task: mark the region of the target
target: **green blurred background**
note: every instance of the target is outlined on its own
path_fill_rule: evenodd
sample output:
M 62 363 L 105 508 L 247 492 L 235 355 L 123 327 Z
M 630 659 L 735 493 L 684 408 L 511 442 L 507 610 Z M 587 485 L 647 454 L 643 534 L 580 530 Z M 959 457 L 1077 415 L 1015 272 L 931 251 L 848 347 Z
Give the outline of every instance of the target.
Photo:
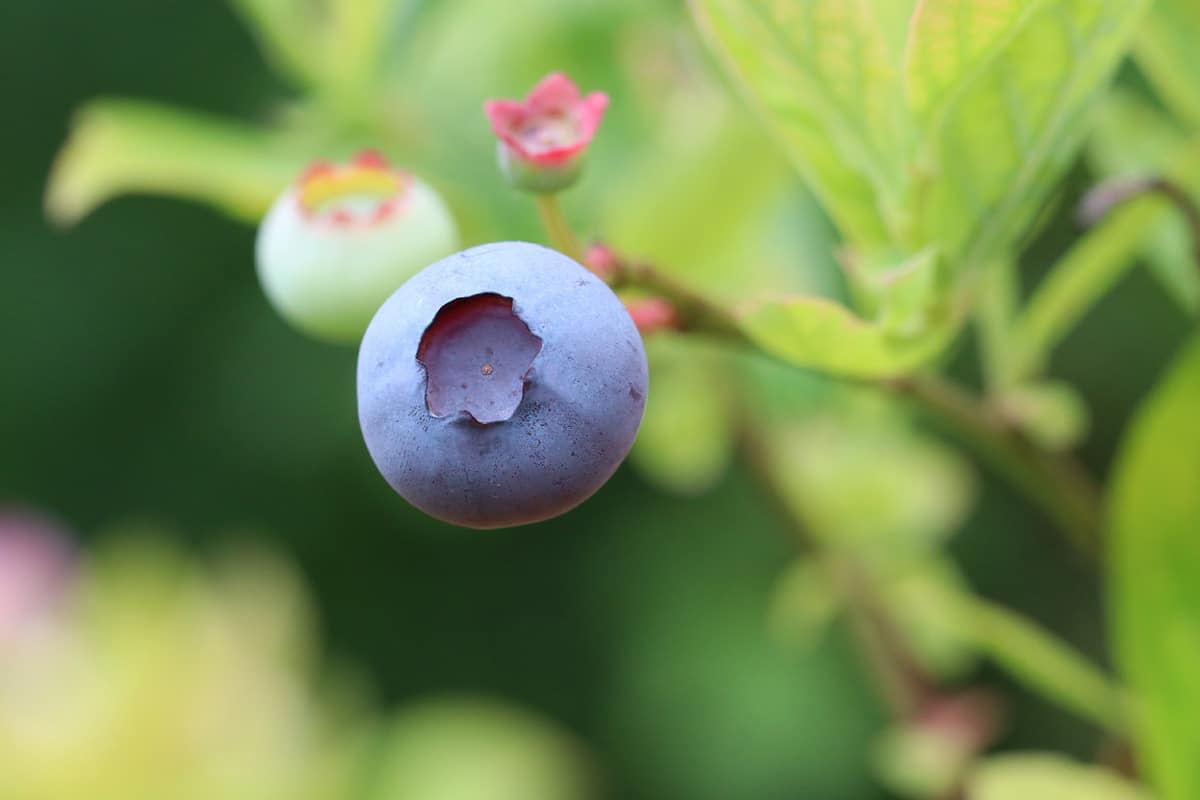
M 645 451 L 579 510 L 557 520 L 513 530 L 474 533 L 439 524 L 404 504 L 378 476 L 360 439 L 354 408 L 355 351 L 315 343 L 290 330 L 264 302 L 252 268 L 254 229 L 199 204 L 133 196 L 105 205 L 72 230 L 54 229 L 42 212 L 46 179 L 77 107 L 98 96 L 131 96 L 252 122 L 320 112 L 295 107 L 296 91 L 269 70 L 247 29 L 224 2 L 6 0 L 0 26 L 0 69 L 7 89 L 0 213 L 0 502 L 48 510 L 80 534 L 86 556 L 131 524 L 179 542 L 204 559 L 233 540 L 260 543 L 295 563 L 312 598 L 325 661 L 355 665 L 379 709 L 398 708 L 434 692 L 484 693 L 537 712 L 577 735 L 599 766 L 607 796 L 634 798 L 877 798 L 866 755 L 884 716 L 842 634 L 836 631 L 814 648 L 791 648 L 770 635 L 767 619 L 775 582 L 797 555 L 798 547 L 738 459 L 724 470 L 725 443 L 683 458 L 711 466 L 681 477 Z M 315 159 L 373 142 L 441 189 L 459 219 L 466 242 L 541 238 L 531 202 L 506 188 L 493 166 L 493 142 L 478 106 L 488 96 L 519 96 L 540 76 L 557 68 L 614 97 L 583 186 L 566 198 L 567 213 L 581 228 L 662 260 L 713 294 L 733 298 L 766 288 L 839 292 L 830 227 L 718 73 L 681 6 L 673 2 L 462 2 L 411 3 L 392 45 L 398 63 L 386 96 L 395 140 L 375 143 L 368 127 L 343 138 L 324 138 Z M 950 550 L 978 592 L 1031 615 L 1103 660 L 1099 601 L 1094 577 L 1038 514 L 982 469 L 973 506 Z M 1093 428 L 1082 452 L 1102 475 L 1131 409 L 1157 375 L 1189 324 L 1145 273 L 1136 270 L 1094 311 L 1056 356 L 1053 370 L 1089 398 Z M 1003 745 L 1095 754 L 1097 734 L 985 668 L 975 675 L 1016 698 Z M 1071 174 L 1054 217 L 1025 252 L 1023 275 L 1031 283 L 1076 234 L 1069 207 L 1091 178 L 1082 165 Z M 975 381 L 978 367 L 965 346 L 951 371 Z M 799 389 L 809 399 L 833 390 L 811 377 Z M 676 359 L 709 359 L 707 352 L 681 350 Z

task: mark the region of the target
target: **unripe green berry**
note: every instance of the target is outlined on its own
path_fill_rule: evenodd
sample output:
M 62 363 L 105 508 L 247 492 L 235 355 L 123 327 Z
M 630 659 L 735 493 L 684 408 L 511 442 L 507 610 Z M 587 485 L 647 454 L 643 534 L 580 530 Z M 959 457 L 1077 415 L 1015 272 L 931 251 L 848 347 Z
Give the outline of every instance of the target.
M 317 339 L 355 344 L 381 303 L 417 271 L 458 249 L 457 232 L 449 211 L 435 191 L 411 174 L 392 168 L 377 154 L 365 153 L 346 164 L 318 164 L 311 167 L 279 197 L 260 226 L 256 247 L 258 275 L 266 296 L 278 312 L 294 326 Z

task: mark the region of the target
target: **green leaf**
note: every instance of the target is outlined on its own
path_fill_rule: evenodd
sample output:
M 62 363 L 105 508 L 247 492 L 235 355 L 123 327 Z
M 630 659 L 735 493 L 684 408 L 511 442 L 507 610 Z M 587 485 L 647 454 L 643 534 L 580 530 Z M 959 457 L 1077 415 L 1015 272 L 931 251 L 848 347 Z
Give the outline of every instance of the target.
M 230 0 L 233 6 L 254 33 L 268 61 L 279 71 L 300 86 L 316 90 L 328 101 L 330 109 L 352 123 L 369 114 L 371 92 L 382 70 L 384 51 L 403 4 L 400 0 L 238 0 Z
M 1200 50 L 1196 46 L 1195 32 L 1200 28 L 1200 6 L 1192 0 L 1155 0 L 1135 42 L 1134 53 L 1138 66 L 1170 109 L 1190 128 L 1200 127 Z
M 316 12 L 317 8 L 310 0 L 229 0 L 232 6 L 255 36 L 268 62 L 280 72 L 302 86 L 315 86 L 321 83 L 321 70 L 324 64 L 322 44 L 322 21 Z
M 906 213 L 906 156 L 914 139 L 900 84 L 903 39 L 913 0 L 776 0 L 766 3 L 732 0 L 693 0 L 692 7 L 699 27 L 763 115 L 769 127 L 832 216 L 846 238 L 861 244 L 883 244 L 892 240 Z
M 1068 167 L 1086 131 L 1086 114 L 1124 53 L 1147 4 L 1146 0 L 1001 0 L 983 5 L 967 0 L 923 0 L 916 11 L 908 47 L 906 89 L 920 121 L 923 150 L 918 164 L 924 185 L 915 191 L 919 202 L 916 241 L 937 241 L 949 257 L 963 254 L 957 269 L 974 272 L 1008 251 L 1035 216 L 1052 186 Z
M 966 594 L 969 590 L 964 576 L 951 559 L 936 551 L 924 557 L 905 564 L 892 559 L 876 564 L 874 572 L 884 598 L 922 665 L 934 676 L 948 682 L 963 678 L 977 664 L 979 652 L 972 642 L 959 634 L 954 616 L 958 613 L 953 605 L 944 602 L 947 593 Z
M 1133 174 L 1154 175 L 1162 173 L 1175 155 L 1187 149 L 1186 134 L 1159 110 L 1131 92 L 1115 92 L 1097 113 L 1096 124 L 1089 148 L 1090 159 L 1103 177 L 1114 177 Z M 1193 314 L 1200 310 L 1200 268 L 1197 264 L 1189 230 L 1181 213 L 1166 214 L 1155 224 L 1142 249 L 1152 271 L 1168 292 L 1184 309 Z
M 1081 765 L 1063 756 L 1037 753 L 1024 753 L 998 756 L 987 759 L 972 771 L 967 781 L 966 800 L 1151 800 L 1149 794 L 1111 770 L 1099 767 Z
M 910 430 L 890 410 L 872 415 L 840 409 L 781 430 L 773 430 L 764 445 L 773 479 L 790 510 L 809 533 L 831 547 L 848 551 L 871 562 L 909 562 L 937 549 L 959 526 L 970 508 L 974 486 L 968 465 L 951 450 Z
M 168 195 L 204 201 L 242 219 L 257 221 L 284 186 L 297 174 L 305 158 L 278 135 L 265 130 L 145 102 L 105 99 L 90 104 L 77 114 L 70 136 L 60 152 L 49 181 L 46 198 L 47 213 L 57 224 L 74 224 L 104 202 L 120 194 L 138 192 Z
M 1123 444 L 1116 468 L 1109 512 L 1109 580 L 1113 609 L 1113 637 L 1117 664 L 1140 702 L 1133 731 L 1136 749 L 1163 800 L 1190 800 L 1200 796 L 1200 415 L 1200 336 L 1194 336 L 1173 364 L 1167 377 L 1144 404 Z
M 818 643 L 838 613 L 841 603 L 835 583 L 823 561 L 816 559 L 804 559 L 793 562 L 777 580 L 773 591 L 768 614 L 768 624 L 774 639 L 784 645 L 811 651 Z
M 766 352 L 790 364 L 844 376 L 882 378 L 899 376 L 930 362 L 946 351 L 961 326 L 958 321 L 944 321 L 927 326 L 922 332 L 914 335 L 902 335 L 891 331 L 886 325 L 868 322 L 838 303 L 818 297 L 800 296 L 751 307 L 740 315 L 740 325 L 747 336 Z

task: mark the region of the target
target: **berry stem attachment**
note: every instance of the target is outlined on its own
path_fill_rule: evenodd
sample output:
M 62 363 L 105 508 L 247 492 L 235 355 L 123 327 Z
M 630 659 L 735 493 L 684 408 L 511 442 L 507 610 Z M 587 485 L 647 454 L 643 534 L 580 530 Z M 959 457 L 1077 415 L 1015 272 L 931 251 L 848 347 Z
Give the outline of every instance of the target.
M 677 317 L 677 329 L 684 332 L 704 333 L 741 345 L 756 348 L 740 328 L 732 312 L 708 299 L 648 263 L 632 261 L 615 254 L 606 267 L 604 278 L 614 290 L 633 288 L 645 291 L 669 303 L 675 310 Z
M 583 254 L 578 240 L 566 219 L 558 199 L 558 195 L 554 193 L 544 193 L 535 195 L 538 212 L 543 226 L 547 234 L 551 246 L 564 254 L 577 261 L 582 261 Z

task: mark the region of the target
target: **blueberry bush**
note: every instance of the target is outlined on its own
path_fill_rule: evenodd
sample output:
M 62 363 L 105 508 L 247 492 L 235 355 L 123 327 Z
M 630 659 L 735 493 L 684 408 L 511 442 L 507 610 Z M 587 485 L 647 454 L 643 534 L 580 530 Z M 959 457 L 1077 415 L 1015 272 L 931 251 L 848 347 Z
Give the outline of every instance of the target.
M 231 0 L 273 75 L 213 113 L 146 99 L 91 98 L 78 110 L 50 171 L 44 213 L 59 226 L 76 226 L 118 196 L 150 194 L 199 201 L 258 234 L 238 240 L 231 272 L 258 276 L 226 331 L 217 312 L 194 340 L 206 371 L 173 387 L 194 415 L 228 414 L 223 424 L 164 418 L 167 464 L 211 441 L 245 472 L 200 487 L 278 494 L 227 508 L 310 532 L 290 545 L 326 602 L 331 640 L 361 657 L 399 711 L 380 712 L 364 677 L 319 677 L 299 579 L 261 553 L 207 571 L 148 535 L 89 544 L 53 599 L 1 589 L 0 674 L 0 794 L 23 799 L 171 795 L 170 780 L 123 751 L 183 765 L 198 796 L 572 800 L 585 797 L 1194 800 L 1200 797 L 1200 290 L 1200 74 L 1200 8 L 1187 0 L 704 0 L 670 2 Z M 237 763 L 222 761 L 223 715 L 262 686 Z M 391 539 L 396 529 L 434 526 L 408 505 L 455 526 L 518 530 Z M 413 694 L 454 683 L 514 698 L 537 712 L 472 695 L 416 701 Z M 125 237 L 169 236 L 137 221 L 158 207 L 120 205 Z M 73 652 L 112 683 L 91 684 L 62 662 Z M 28 697 L 53 710 L 43 731 L 20 714 Z M 161 508 L 189 509 L 188 490 L 172 483 Z M 479 560 L 459 581 L 437 557 Z M 461 609 L 512 605 L 489 623 Z M 35 457 L 31 474 L 58 477 Z

